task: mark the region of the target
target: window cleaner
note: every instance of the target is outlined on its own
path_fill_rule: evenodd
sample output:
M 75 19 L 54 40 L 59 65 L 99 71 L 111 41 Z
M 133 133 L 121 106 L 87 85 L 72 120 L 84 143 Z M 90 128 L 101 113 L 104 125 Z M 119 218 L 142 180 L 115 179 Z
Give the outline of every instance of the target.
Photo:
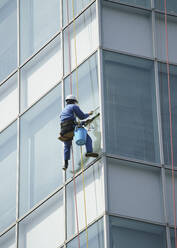
M 60 137 L 58 139 L 64 142 L 64 158 L 65 162 L 62 170 L 66 170 L 68 167 L 68 160 L 70 160 L 70 152 L 72 144 L 73 137 L 74 135 L 74 131 L 77 124 L 76 121 L 76 117 L 77 117 L 81 120 L 83 120 L 87 118 L 94 113 L 91 111 L 88 113 L 83 113 L 77 104 L 78 102 L 75 96 L 73 95 L 68 95 L 65 100 L 66 102 L 66 106 L 60 115 L 61 127 Z M 86 148 L 86 152 L 85 156 L 88 157 L 97 157 L 98 155 L 99 154 L 93 152 L 92 141 L 91 137 L 87 134 L 86 135 L 86 139 L 85 144 Z M 89 120 L 86 120 L 85 123 L 89 124 Z

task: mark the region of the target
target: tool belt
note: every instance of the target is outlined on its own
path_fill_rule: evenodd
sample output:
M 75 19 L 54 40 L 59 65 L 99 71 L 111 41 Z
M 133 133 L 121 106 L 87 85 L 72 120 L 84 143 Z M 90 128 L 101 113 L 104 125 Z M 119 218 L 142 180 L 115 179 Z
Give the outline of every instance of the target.
M 64 141 L 68 141 L 73 139 L 75 126 L 75 121 L 73 120 L 67 120 L 69 121 L 65 121 L 61 123 L 61 127 L 60 136 L 58 138 L 59 140 Z

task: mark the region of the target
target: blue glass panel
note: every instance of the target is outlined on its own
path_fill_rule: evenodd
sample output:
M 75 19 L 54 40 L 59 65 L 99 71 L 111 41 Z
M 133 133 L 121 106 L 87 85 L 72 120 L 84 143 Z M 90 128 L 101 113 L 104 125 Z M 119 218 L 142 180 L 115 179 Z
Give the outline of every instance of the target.
M 53 36 L 60 30 L 60 1 L 56 0 L 45 1 L 41 0 L 21 0 L 20 3 L 20 52 L 20 58 L 22 63 L 30 56 L 38 50 Z
M 103 248 L 104 246 L 104 237 L 103 224 L 103 220 L 101 219 L 88 228 L 88 246 L 90 247 L 99 248 Z M 81 248 L 85 248 L 87 244 L 86 237 L 86 232 L 82 232 L 79 236 L 80 240 L 80 246 Z M 78 247 L 78 239 L 76 236 L 76 238 L 67 244 L 67 248 L 74 248 Z
M 0 247 L 3 248 L 16 248 L 16 243 L 15 236 L 16 232 L 15 234 L 15 228 L 10 229 L 7 233 L 6 233 L 0 237 Z
M 167 11 L 173 14 L 173 13 L 176 14 L 177 12 L 177 1 L 175 0 L 167 0 L 166 3 Z M 163 0 L 159 0 L 157 1 L 158 0 L 154 1 L 155 5 L 155 9 L 156 8 L 160 10 L 165 11 L 165 1 Z
M 0 232 L 4 230 L 6 228 L 16 220 L 16 186 L 17 164 L 17 123 L 15 122 L 4 131 L 0 134 L 0 180 L 1 184 L 0 191 L 0 197 L 1 201 L 0 208 Z
M 105 107 L 106 129 L 106 148 L 109 153 L 137 159 L 158 162 L 159 160 L 159 155 L 158 134 L 157 125 L 156 104 L 154 76 L 154 65 L 152 61 L 105 51 L 104 54 L 104 85 Z
M 148 247 L 155 248 L 166 248 L 166 236 L 165 227 L 145 223 L 131 220 L 123 219 L 115 217 L 110 217 L 110 234 L 111 248 L 123 248 L 127 247 L 138 248 L 150 248 Z
M 20 215 L 22 215 L 31 208 L 39 201 L 46 197 L 50 193 L 56 189 L 62 182 L 62 172 L 61 168 L 62 164 L 62 143 L 57 139 L 59 131 L 59 114 L 61 111 L 61 84 L 54 89 L 45 97 L 22 116 L 20 120 L 21 129 L 20 134 L 20 197 Z
M 0 1 L 0 48 L 0 81 L 2 80 L 17 67 L 17 1 L 15 0 L 2 0 L 4 1 Z
M 65 79 L 65 97 L 72 92 L 76 97 L 78 94 L 79 105 L 81 109 L 84 113 L 87 113 L 94 109 L 94 116 L 100 111 L 99 106 L 99 102 L 98 81 L 97 54 L 95 54 L 91 57 L 79 67 L 77 72 L 75 70 L 70 76 Z M 90 131 L 87 133 L 91 136 L 93 143 L 93 148 L 95 152 L 100 152 L 100 145 L 101 135 L 100 130 L 99 117 L 97 117 L 92 123 L 89 129 Z M 80 147 L 73 142 L 74 146 L 74 150 L 75 166 L 76 171 L 80 170 L 81 166 L 81 154 Z M 84 155 L 84 165 L 85 165 L 92 161 L 92 158 L 86 158 Z M 67 170 L 68 176 L 72 176 L 72 165 L 69 165 L 71 170 Z M 78 84 L 77 81 L 77 74 L 78 72 Z M 85 154 L 85 147 L 84 152 Z

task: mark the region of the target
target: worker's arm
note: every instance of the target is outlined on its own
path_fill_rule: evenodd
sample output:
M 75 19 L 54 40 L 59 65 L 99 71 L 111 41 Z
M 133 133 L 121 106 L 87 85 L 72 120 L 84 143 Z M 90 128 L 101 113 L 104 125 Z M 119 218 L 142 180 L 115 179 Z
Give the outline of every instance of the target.
M 82 112 L 80 108 L 76 105 L 73 107 L 73 110 L 77 117 L 82 120 L 88 118 L 90 114 L 91 116 L 92 112 L 91 114 L 92 110 L 90 113 L 86 113 L 86 114 Z

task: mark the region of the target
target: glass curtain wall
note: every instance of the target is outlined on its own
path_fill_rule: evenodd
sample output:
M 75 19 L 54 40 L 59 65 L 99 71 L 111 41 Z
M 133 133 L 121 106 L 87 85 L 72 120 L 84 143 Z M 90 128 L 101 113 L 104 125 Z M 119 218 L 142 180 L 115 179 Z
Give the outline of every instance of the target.
M 15 0 L 3 0 L 1 1 L 0 2 L 0 51 L 0 82 L 17 68 L 17 1 Z

